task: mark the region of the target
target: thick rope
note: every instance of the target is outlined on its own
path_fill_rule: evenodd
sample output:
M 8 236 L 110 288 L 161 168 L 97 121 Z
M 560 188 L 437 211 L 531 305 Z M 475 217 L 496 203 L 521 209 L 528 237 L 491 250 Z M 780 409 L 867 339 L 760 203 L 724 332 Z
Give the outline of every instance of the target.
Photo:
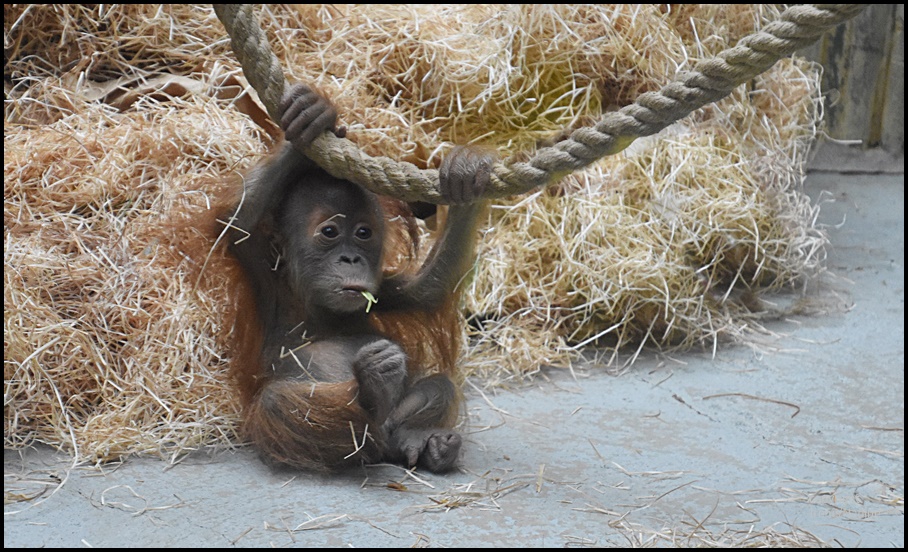
M 712 59 L 701 61 L 690 71 L 680 72 L 675 79 L 657 92 L 643 93 L 634 103 L 607 114 L 593 127 L 580 128 L 556 146 L 540 149 L 530 161 L 495 165 L 486 198 L 497 198 L 524 193 L 553 182 L 606 156 L 616 154 L 630 145 L 636 138 L 653 135 L 699 108 L 727 96 L 734 88 L 767 70 L 777 61 L 814 42 L 827 30 L 857 15 L 866 5 L 851 4 L 847 5 L 795 5 L 784 11 L 779 20 L 767 24 L 763 29 L 740 40 L 736 46 L 725 50 Z M 302 151 L 333 176 L 357 183 L 377 193 L 408 201 L 444 202 L 438 191 L 438 170 L 421 170 L 412 164 L 383 157 L 369 157 L 351 141 L 325 133 Z M 278 121 L 277 108 L 286 86 L 282 69 L 252 11 L 252 5 L 215 5 L 215 10 L 231 37 L 234 51 L 250 84 L 255 88 L 272 118 Z

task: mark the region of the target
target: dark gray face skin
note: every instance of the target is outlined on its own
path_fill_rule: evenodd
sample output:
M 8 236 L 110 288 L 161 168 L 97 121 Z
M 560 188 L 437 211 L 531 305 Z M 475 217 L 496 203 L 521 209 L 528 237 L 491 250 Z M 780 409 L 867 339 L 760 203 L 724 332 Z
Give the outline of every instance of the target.
M 289 189 L 278 219 L 283 238 L 284 262 L 288 262 L 289 284 L 296 295 L 303 298 L 310 315 L 320 319 L 365 312 L 367 301 L 362 292 L 377 294 L 380 286 L 384 223 L 380 207 L 374 195 L 349 182 L 338 180 L 324 174 L 319 177 L 296 184 Z

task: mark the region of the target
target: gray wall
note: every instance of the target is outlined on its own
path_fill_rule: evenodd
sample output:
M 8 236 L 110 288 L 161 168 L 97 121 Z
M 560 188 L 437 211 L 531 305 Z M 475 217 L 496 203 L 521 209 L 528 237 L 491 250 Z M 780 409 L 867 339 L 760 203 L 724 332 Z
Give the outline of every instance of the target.
M 831 138 L 842 140 L 861 140 L 863 148 L 881 148 L 892 156 L 904 157 L 904 4 L 892 5 L 874 4 L 846 24 L 826 34 L 818 43 L 802 52 L 807 58 L 820 62 L 824 67 L 823 87 L 826 92 L 827 132 Z

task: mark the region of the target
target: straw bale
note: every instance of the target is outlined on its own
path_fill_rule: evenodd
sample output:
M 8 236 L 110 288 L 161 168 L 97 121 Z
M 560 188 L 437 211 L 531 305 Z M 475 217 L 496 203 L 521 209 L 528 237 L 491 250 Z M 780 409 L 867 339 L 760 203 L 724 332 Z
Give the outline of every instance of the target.
M 172 98 L 166 107 L 156 102 L 140 102 L 130 113 L 116 113 L 104 104 L 80 102 L 74 93 L 70 101 L 80 109 L 52 123 L 5 135 L 5 352 L 6 444 L 19 446 L 35 438 L 57 445 L 68 444 L 85 459 L 108 460 L 134 451 L 186 451 L 215 443 L 233 442 L 238 411 L 225 386 L 226 363 L 221 324 L 227 310 L 215 290 L 194 290 L 185 260 L 169 247 L 164 225 L 182 203 L 195 204 L 207 200 L 198 183 L 213 166 L 221 172 L 263 149 L 260 131 L 241 115 L 231 115 L 226 106 Z M 227 116 L 213 124 L 212 112 Z
M 4 146 L 5 445 L 22 446 L 36 440 L 68 448 L 82 461 L 103 461 L 142 451 L 174 456 L 202 447 L 234 445 L 239 412 L 227 376 L 229 341 L 240 313 L 231 284 L 231 265 L 194 223 L 230 189 L 225 180 L 260 159 L 278 134 L 252 99 L 240 93 L 244 83 L 211 7 L 188 5 L 4 5 L 6 88 Z M 603 363 L 618 367 L 632 361 L 645 343 L 663 347 L 715 346 L 723 339 L 748 339 L 761 293 L 799 283 L 821 269 L 825 237 L 815 226 L 816 210 L 800 189 L 804 160 L 821 119 L 817 71 L 804 61 L 787 59 L 728 98 L 550 188 L 494 204 L 480 240 L 478 267 L 465 301 L 470 321 L 465 369 L 491 383 L 530 376 L 542 365 L 568 366 L 587 345 L 598 344 Z M 505 156 L 521 156 L 664 84 L 678 71 L 730 45 L 778 14 L 775 6 L 404 5 L 332 6 L 264 6 L 259 17 L 291 79 L 313 82 L 337 102 L 350 137 L 369 152 L 434 167 L 452 143 L 479 143 Z M 413 263 L 399 256 L 388 260 L 399 267 Z

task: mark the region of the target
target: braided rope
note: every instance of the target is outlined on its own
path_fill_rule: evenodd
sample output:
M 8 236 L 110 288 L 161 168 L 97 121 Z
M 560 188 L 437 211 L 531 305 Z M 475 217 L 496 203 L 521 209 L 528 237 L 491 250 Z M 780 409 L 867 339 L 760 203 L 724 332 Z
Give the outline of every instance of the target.
M 486 198 L 495 198 L 524 193 L 556 181 L 567 174 L 587 166 L 602 157 L 620 152 L 638 138 L 655 134 L 699 108 L 727 96 L 734 88 L 767 70 L 777 61 L 814 42 L 827 30 L 857 15 L 866 5 L 848 4 L 844 5 L 795 5 L 784 11 L 779 20 L 767 24 L 762 30 L 741 39 L 736 46 L 725 50 L 712 59 L 701 61 L 690 71 L 680 72 L 675 79 L 657 92 L 644 93 L 633 103 L 615 112 L 605 114 L 595 126 L 577 129 L 567 139 L 551 147 L 540 149 L 530 161 L 495 165 Z M 333 176 L 357 183 L 377 193 L 409 201 L 445 202 L 438 192 L 438 170 L 421 170 L 412 164 L 383 157 L 370 157 L 350 141 L 325 133 L 302 151 Z M 253 13 L 251 5 L 223 5 L 215 5 L 215 11 L 231 37 L 234 51 L 250 84 L 255 88 L 272 118 L 278 121 L 277 108 L 286 86 L 282 69 Z

